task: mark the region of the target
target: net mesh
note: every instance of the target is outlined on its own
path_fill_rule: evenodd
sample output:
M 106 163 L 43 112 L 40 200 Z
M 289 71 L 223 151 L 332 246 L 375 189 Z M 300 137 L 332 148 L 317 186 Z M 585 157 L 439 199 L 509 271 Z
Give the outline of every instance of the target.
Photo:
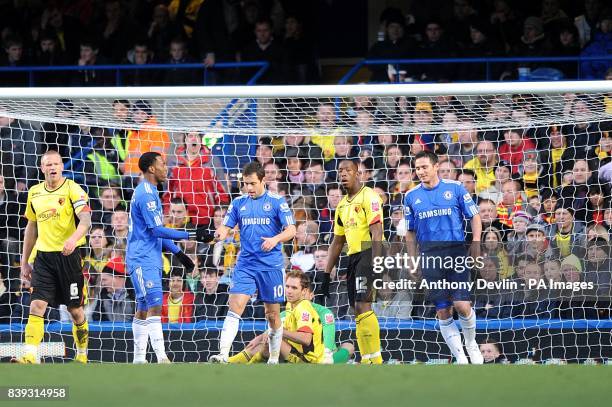
M 612 284 L 609 241 L 612 222 L 610 195 L 612 140 L 609 136 L 612 102 L 607 92 L 532 94 L 389 96 L 380 94 L 344 98 L 340 87 L 337 96 L 321 98 L 169 98 L 162 95 L 144 100 L 113 98 L 0 99 L 2 174 L 0 212 L 2 281 L 0 303 L 0 340 L 6 344 L 3 354 L 19 353 L 29 306 L 29 283 L 21 281 L 19 267 L 27 190 L 41 180 L 38 168 L 41 153 L 56 148 L 64 157 L 65 175 L 82 185 L 90 195 L 94 224 L 83 252 L 85 277 L 89 284 L 90 360 L 121 362 L 132 360 L 131 323 L 135 305 L 130 279 L 116 269 L 124 254 L 130 196 L 140 177 L 134 161 L 143 151 L 158 150 L 168 157 L 170 180 L 162 189 L 166 225 L 174 228 L 219 226 L 230 200 L 238 195 L 241 166 L 255 159 L 265 164 L 267 187 L 287 198 L 298 224 L 298 236 L 284 247 L 287 268 L 297 268 L 309 273 L 316 284 L 320 283 L 333 231 L 333 213 L 343 192 L 337 182 L 338 162 L 345 157 L 359 159 L 361 180 L 380 194 L 384 202 L 386 239 L 401 246 L 405 233 L 401 198 L 418 183 L 411 158 L 421 150 L 435 151 L 441 158 L 439 176 L 460 181 L 478 202 L 483 222 L 487 264 L 473 275 L 473 280 L 517 282 L 519 287 L 477 289 L 472 295 L 477 315 L 478 342 L 499 361 L 606 361 L 612 353 L 609 291 Z M 171 272 L 182 268 L 170 254 L 164 256 L 166 344 L 175 361 L 203 361 L 218 348 L 218 336 L 227 307 L 227 290 L 240 246 L 239 233 L 211 246 L 181 241 L 180 246 L 197 262 L 197 272 L 171 284 Z M 380 319 L 384 360 L 449 363 L 450 353 L 437 329 L 434 307 L 424 297 L 422 288 L 381 292 L 373 307 Z M 337 342 L 354 341 L 354 314 L 348 303 L 345 255 L 333 274 L 331 298 L 314 297 L 333 311 L 336 318 Z M 70 316 L 64 307 L 49 309 L 46 343 L 66 342 L 68 359 L 73 355 Z M 265 327 L 263 305 L 254 299 L 248 304 L 234 350 L 238 350 Z M 542 246 L 527 237 L 527 230 L 541 230 L 546 241 Z M 399 268 L 385 278 L 419 281 Z M 547 287 L 519 286 L 530 278 L 546 281 Z M 592 283 L 594 289 L 585 293 L 574 289 L 573 283 Z M 64 362 L 64 356 L 45 351 L 47 361 Z M 183 298 L 180 307 L 172 304 L 173 298 Z M 550 281 L 570 284 L 551 288 Z

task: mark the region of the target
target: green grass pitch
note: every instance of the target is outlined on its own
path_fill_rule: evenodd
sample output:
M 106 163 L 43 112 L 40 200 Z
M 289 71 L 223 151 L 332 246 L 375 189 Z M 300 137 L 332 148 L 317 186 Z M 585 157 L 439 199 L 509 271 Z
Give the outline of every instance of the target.
M 148 406 L 181 407 L 194 405 L 204 407 L 231 406 L 235 407 L 352 406 L 384 407 L 407 406 L 445 406 L 449 407 L 472 406 L 517 406 L 521 407 L 542 406 L 610 406 L 610 385 L 612 381 L 612 366 L 507 366 L 503 365 L 463 366 L 394 365 L 372 366 L 348 365 L 339 366 L 267 365 L 243 366 L 196 364 L 156 365 L 102 364 L 79 365 L 75 364 L 28 366 L 3 364 L 0 368 L 1 386 L 46 385 L 69 385 L 69 400 L 48 402 L 14 402 L 0 401 L 0 406 L 44 406 L 117 407 Z

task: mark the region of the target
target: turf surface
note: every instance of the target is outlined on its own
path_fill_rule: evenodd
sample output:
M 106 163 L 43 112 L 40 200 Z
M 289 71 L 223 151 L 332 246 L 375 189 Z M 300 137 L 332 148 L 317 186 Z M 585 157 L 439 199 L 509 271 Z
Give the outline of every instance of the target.
M 0 401 L 0 406 L 40 406 L 44 405 L 92 407 L 155 406 L 174 407 L 195 405 L 204 407 L 229 406 L 241 407 L 274 406 L 362 406 L 375 407 L 398 406 L 446 406 L 450 407 L 471 406 L 517 406 L 521 407 L 542 406 L 610 406 L 610 391 L 612 380 L 612 366 L 510 366 L 500 365 L 478 366 L 451 366 L 401 365 L 369 366 L 352 365 L 336 366 L 308 366 L 282 365 L 271 367 L 265 365 L 249 366 L 237 366 L 198 364 L 154 365 L 100 364 L 78 365 L 74 364 L 29 366 L 4 364 L 0 368 L 0 386 L 22 385 L 69 385 L 69 400 L 49 402 L 14 402 Z

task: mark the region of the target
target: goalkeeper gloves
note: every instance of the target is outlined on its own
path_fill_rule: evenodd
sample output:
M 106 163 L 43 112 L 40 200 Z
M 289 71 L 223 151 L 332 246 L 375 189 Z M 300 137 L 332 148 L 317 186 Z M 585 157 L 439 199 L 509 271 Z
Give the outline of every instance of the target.
M 189 256 L 186 255 L 183 251 L 179 251 L 176 255 L 178 259 L 184 267 L 185 269 L 185 273 L 190 275 L 193 271 L 195 267 L 195 265 Z
M 215 238 L 214 234 L 209 231 L 205 228 L 197 228 L 197 229 L 189 231 L 189 240 L 195 240 L 199 242 L 206 243 L 212 242 Z
M 331 278 L 330 277 L 330 273 L 324 273 L 323 275 L 323 279 L 320 290 L 320 294 L 328 298 L 329 298 L 330 294 L 329 291 L 329 287 Z

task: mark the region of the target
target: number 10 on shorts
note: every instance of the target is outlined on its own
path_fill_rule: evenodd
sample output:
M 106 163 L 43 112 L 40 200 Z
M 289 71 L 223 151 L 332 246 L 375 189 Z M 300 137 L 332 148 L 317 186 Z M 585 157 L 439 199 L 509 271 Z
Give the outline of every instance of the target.
M 274 286 L 273 290 L 274 292 L 274 297 L 277 298 L 284 297 L 284 291 L 282 283 L 281 285 Z

